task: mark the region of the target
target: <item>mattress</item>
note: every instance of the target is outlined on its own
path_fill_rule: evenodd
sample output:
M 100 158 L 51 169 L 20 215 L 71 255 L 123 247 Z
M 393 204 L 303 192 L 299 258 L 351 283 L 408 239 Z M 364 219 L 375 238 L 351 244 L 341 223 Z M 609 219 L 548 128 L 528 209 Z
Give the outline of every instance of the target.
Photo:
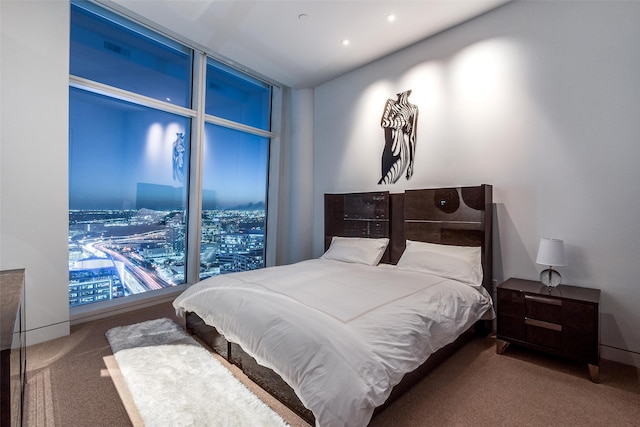
M 492 301 L 486 290 L 434 275 L 412 271 L 401 270 L 389 265 L 370 266 L 323 259 L 315 259 L 288 265 L 211 277 L 190 287 L 173 302 L 177 313 L 194 312 L 228 339 L 238 344 L 260 364 L 274 370 L 292 387 L 304 405 L 313 412 L 318 426 L 367 426 L 376 407 L 384 403 L 393 388 L 405 374 L 414 370 L 437 350 L 452 342 L 478 320 L 493 317 Z

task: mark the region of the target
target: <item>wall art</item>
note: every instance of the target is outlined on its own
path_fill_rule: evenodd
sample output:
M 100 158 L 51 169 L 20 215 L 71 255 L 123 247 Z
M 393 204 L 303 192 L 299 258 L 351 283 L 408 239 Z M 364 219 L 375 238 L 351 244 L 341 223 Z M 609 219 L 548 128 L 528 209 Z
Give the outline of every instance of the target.
M 378 184 L 395 184 L 404 173 L 407 180 L 413 175 L 418 113 L 418 107 L 408 102 L 408 98 L 412 91 L 408 90 L 397 95 L 397 100 L 387 99 L 381 121 L 381 125 L 384 130 L 385 144 L 382 155 L 382 173 Z

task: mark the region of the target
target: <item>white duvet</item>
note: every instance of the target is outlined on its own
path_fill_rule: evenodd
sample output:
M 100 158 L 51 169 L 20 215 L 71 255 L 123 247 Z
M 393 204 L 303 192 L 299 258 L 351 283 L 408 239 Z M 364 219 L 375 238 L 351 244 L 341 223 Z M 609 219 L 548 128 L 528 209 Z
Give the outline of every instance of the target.
M 230 341 L 238 344 L 259 363 L 274 370 L 293 388 L 304 405 L 313 412 L 318 427 L 367 426 L 374 409 L 384 403 L 393 388 L 405 374 L 415 369 L 434 352 L 452 341 L 479 319 L 493 316 L 491 300 L 485 290 L 429 274 L 400 270 L 388 265 L 370 266 L 319 259 L 289 265 L 217 276 L 202 281 L 190 287 L 173 302 L 178 315 L 188 311 L 197 313 L 206 323 L 213 326 Z

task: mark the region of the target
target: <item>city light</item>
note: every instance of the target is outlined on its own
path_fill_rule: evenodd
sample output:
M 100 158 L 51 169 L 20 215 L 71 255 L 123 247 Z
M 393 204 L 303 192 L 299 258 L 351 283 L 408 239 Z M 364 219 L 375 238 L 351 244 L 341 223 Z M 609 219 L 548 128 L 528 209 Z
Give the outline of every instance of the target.
M 70 211 L 69 276 L 69 305 L 75 306 L 93 303 L 178 285 L 185 282 L 185 269 L 186 225 L 184 211 L 153 211 L 145 209 L 141 210 Z M 264 267 L 265 230 L 266 218 L 264 210 L 203 210 L 200 264 L 200 278 L 233 272 L 250 270 Z

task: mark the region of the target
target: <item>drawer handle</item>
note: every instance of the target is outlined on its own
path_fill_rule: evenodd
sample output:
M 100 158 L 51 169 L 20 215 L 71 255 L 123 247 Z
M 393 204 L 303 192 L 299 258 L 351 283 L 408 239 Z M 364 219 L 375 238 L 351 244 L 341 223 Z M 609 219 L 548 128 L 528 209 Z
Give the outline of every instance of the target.
M 552 323 L 533 319 L 525 318 L 525 324 L 528 325 L 539 327 L 546 329 L 548 329 L 560 332 L 562 331 L 562 326 L 557 324 Z
M 557 299 L 538 296 L 525 294 L 525 300 L 531 300 L 531 301 L 543 303 L 552 305 L 561 306 L 562 304 L 562 300 Z

